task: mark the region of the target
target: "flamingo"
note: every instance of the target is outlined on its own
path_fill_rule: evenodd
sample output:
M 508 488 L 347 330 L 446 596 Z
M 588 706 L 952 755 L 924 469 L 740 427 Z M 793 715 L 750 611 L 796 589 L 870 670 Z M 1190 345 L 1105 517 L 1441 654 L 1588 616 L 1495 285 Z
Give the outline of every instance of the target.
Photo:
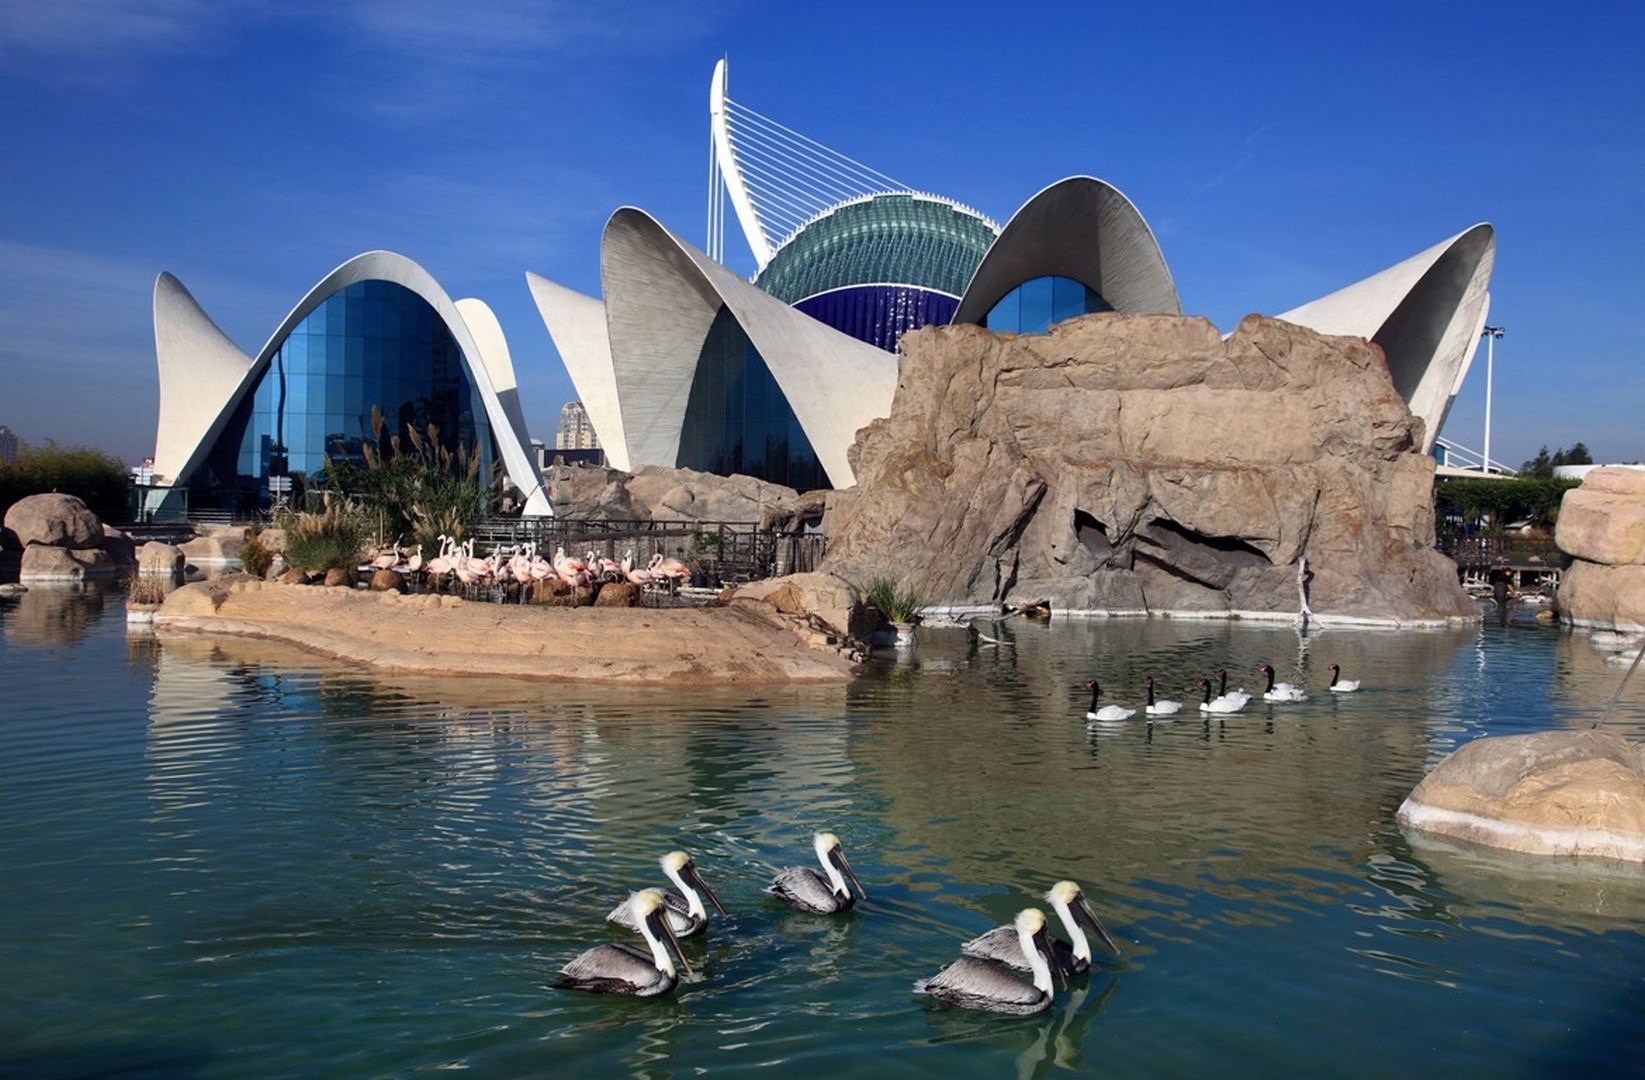
M 1267 687 L 1263 695 L 1264 701 L 1287 703 L 1303 702 L 1308 701 L 1306 692 L 1299 687 L 1289 683 L 1275 683 L 1275 670 L 1270 664 L 1264 664 L 1258 669 L 1267 676 Z

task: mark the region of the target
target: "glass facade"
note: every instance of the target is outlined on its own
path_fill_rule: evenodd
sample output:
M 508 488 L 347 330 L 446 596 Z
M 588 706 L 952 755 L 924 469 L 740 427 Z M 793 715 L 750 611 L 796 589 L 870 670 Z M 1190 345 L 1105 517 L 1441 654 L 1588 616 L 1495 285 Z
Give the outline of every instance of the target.
M 1059 276 L 1047 276 L 1028 280 L 1005 295 L 988 313 L 984 324 L 991 331 L 1024 334 L 1045 333 L 1052 325 L 1080 315 L 1114 310 L 1101 294 L 1076 280 Z
M 711 325 L 700 352 L 685 415 L 676 467 L 725 475 L 743 474 L 804 491 L 830 487 L 829 480 L 786 398 L 763 360 L 729 310 L 722 307 Z
M 906 286 L 871 285 L 839 289 L 803 300 L 793 305 L 796 309 L 848 335 L 887 351 L 895 351 L 900 337 L 906 332 L 930 324 L 947 325 L 958 306 L 958 299 L 944 294 Z
M 282 341 L 255 385 L 236 408 L 191 485 L 193 505 L 248 509 L 267 504 L 267 477 L 298 472 L 311 477 L 324 468 L 328 454 L 361 460 L 361 446 L 373 436 L 371 414 L 376 405 L 384 417 L 384 435 L 404 435 L 409 424 L 424 433 L 431 422 L 447 447 L 480 445 L 482 475 L 488 475 L 498 452 L 487 415 L 464 356 L 449 328 L 430 305 L 410 289 L 385 281 L 355 282 L 322 302 Z

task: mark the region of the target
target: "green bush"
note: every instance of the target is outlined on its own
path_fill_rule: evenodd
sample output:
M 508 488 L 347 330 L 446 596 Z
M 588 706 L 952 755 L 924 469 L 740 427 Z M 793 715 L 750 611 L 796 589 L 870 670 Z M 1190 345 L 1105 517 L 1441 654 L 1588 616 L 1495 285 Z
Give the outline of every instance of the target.
M 24 447 L 13 465 L 0 465 L 0 515 L 16 501 L 31 495 L 56 492 L 78 496 L 101 520 L 122 522 L 130 516 L 130 482 L 123 462 L 102 451 L 84 446 L 60 447 L 49 440 L 44 448 Z
M 356 511 L 344 500 L 327 498 L 320 513 L 301 513 L 289 524 L 285 557 L 290 566 L 313 572 L 335 569 L 355 569 L 360 563 L 363 530 Z
M 899 591 L 896 585 L 887 578 L 879 578 L 872 582 L 867 592 L 867 599 L 887 620 L 897 623 L 913 622 L 924 605 L 924 599 L 911 590 Z
M 243 546 L 240 557 L 243 569 L 249 574 L 260 578 L 265 576 L 273 560 L 274 553 L 264 546 L 254 535 Z

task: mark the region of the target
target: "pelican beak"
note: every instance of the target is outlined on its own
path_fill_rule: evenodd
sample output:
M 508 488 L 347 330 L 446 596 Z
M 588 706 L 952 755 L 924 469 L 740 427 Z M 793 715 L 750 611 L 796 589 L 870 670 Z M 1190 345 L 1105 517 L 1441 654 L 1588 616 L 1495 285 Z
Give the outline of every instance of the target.
M 672 930 L 664 908 L 660 907 L 651 914 L 650 921 L 653 931 L 661 940 L 665 941 L 668 948 L 672 952 L 687 975 L 693 974 L 693 970 L 677 938 Z
M 1042 927 L 1033 937 L 1033 944 L 1045 960 L 1060 987 L 1067 990 L 1068 982 L 1067 975 L 1063 972 L 1062 967 L 1057 961 L 1048 941 L 1046 928 Z
M 836 846 L 831 850 L 830 855 L 836 865 L 846 876 L 862 898 L 866 900 L 866 893 L 853 871 L 840 848 Z
M 729 915 L 710 887 L 703 880 L 697 870 L 694 862 L 689 862 L 684 869 L 685 874 L 694 887 L 698 889 L 721 915 Z
M 1109 934 L 1089 906 L 1081 892 L 1075 899 L 1072 910 L 1076 920 L 1082 922 L 1087 929 L 1098 935 L 1113 953 L 1117 956 L 1120 952 L 1119 946 Z

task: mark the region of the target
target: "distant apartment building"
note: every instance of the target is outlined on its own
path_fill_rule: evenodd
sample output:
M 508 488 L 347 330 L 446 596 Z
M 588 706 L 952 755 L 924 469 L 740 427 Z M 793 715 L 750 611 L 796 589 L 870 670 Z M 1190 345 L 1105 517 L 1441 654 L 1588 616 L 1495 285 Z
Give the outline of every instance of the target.
M 20 442 L 17 436 L 8 426 L 0 425 L 0 464 L 9 465 L 15 464 L 19 453 Z
M 555 450 L 579 450 L 600 449 L 600 443 L 586 410 L 580 400 L 565 404 L 560 413 L 555 439 Z

